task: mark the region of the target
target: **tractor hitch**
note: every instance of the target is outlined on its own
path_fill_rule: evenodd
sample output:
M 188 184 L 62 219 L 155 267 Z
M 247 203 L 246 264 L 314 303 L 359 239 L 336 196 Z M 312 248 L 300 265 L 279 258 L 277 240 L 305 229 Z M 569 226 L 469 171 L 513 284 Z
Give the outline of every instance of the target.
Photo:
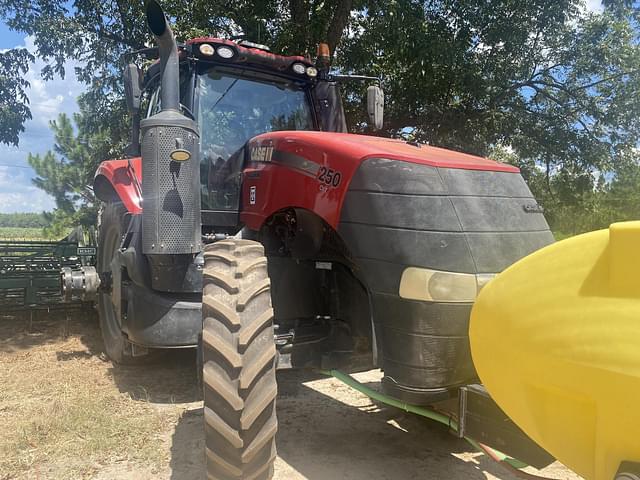
M 94 266 L 82 266 L 78 268 L 64 267 L 61 272 L 61 281 L 63 302 L 67 303 L 74 302 L 91 302 L 96 300 L 96 296 L 101 285 L 101 279 Z

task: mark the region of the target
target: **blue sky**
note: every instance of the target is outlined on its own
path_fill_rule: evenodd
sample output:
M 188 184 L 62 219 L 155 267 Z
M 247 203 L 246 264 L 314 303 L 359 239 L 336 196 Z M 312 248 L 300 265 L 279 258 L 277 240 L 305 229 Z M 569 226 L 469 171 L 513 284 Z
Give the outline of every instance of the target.
M 13 212 L 36 212 L 53 209 L 55 205 L 52 198 L 31 184 L 34 173 L 29 167 L 26 160 L 29 153 L 44 153 L 53 147 L 53 136 L 48 125 L 50 120 L 57 118 L 58 114 L 64 112 L 70 115 L 77 110 L 76 98 L 85 88 L 74 77 L 74 62 L 69 62 L 64 66 L 68 74 L 64 80 L 58 78 L 44 83 L 40 77 L 40 71 L 44 64 L 41 60 L 36 60 L 25 77 L 32 84 L 28 94 L 31 101 L 32 120 L 27 122 L 18 147 L 9 147 L 0 143 L 0 213 Z M 0 20 L 0 50 L 23 46 L 35 53 L 33 41 L 23 33 L 10 31 L 4 23 Z M 587 10 L 601 10 L 601 0 L 586 0 Z
M 77 110 L 76 98 L 84 90 L 84 86 L 77 81 L 73 73 L 74 62 L 68 62 L 66 66 L 67 76 L 64 80 L 58 78 L 44 83 L 40 77 L 40 71 L 44 64 L 41 60 L 35 60 L 25 78 L 30 82 L 31 86 L 28 92 L 33 119 L 27 122 L 18 147 L 11 147 L 0 143 L 0 213 L 13 212 L 36 212 L 53 209 L 55 205 L 52 198 L 44 192 L 32 185 L 31 178 L 36 174 L 28 167 L 27 158 L 28 153 L 43 153 L 52 148 L 54 141 L 49 126 L 49 121 L 55 119 L 61 111 L 70 114 Z M 0 22 L 0 50 L 8 49 L 20 46 L 35 52 L 32 39 L 24 34 L 10 31 L 4 23 Z

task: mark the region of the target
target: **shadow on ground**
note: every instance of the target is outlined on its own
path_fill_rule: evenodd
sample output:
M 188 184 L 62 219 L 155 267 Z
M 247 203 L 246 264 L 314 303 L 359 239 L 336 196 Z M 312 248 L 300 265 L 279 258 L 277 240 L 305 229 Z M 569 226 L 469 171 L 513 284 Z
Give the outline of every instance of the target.
M 375 405 L 355 406 L 347 404 L 320 390 L 331 390 L 334 383 L 328 379 L 316 381 L 320 377 L 303 372 L 279 372 L 279 394 L 277 407 L 279 424 L 277 443 L 279 457 L 276 463 L 275 480 L 307 479 L 312 480 L 341 479 L 357 480 L 384 479 L 448 479 L 485 480 L 488 473 L 506 480 L 516 478 L 488 459 L 463 454 L 471 449 L 469 445 L 449 433 L 445 427 L 395 409 Z M 186 411 L 179 421 L 171 440 L 171 479 L 196 480 L 204 477 L 204 461 L 203 418 L 202 407 Z M 335 393 L 338 398 L 354 394 L 349 390 L 340 389 Z
M 200 400 L 200 395 L 196 383 L 195 349 L 178 349 L 159 352 L 152 360 L 143 365 L 127 366 L 112 364 L 105 354 L 97 316 L 92 309 L 71 311 L 42 311 L 0 315 L 0 351 L 5 353 L 25 351 L 36 346 L 47 345 L 65 345 L 56 354 L 56 359 L 61 362 L 86 359 L 96 357 L 104 362 L 108 372 L 120 391 L 127 394 L 133 399 L 155 403 L 185 403 Z M 75 349 L 70 350 L 68 341 L 74 338 L 81 340 Z
M 394 409 L 372 404 L 352 390 L 336 381 L 308 372 L 284 371 L 278 373 L 279 394 L 278 403 L 279 431 L 277 441 L 279 457 L 276 462 L 275 480 L 326 479 L 375 480 L 432 479 L 480 480 L 491 476 L 506 480 L 517 478 L 486 458 L 468 454 L 470 447 L 447 431 L 446 427 Z M 64 326 L 59 325 L 61 318 L 49 315 L 34 322 L 29 331 L 19 319 L 0 325 L 0 351 L 23 351 L 34 345 L 61 343 L 61 348 L 55 350 L 57 362 L 65 362 L 95 358 L 101 359 L 95 368 L 102 365 L 119 390 L 135 400 L 154 404 L 159 410 L 168 412 L 165 434 L 157 445 L 169 455 L 169 470 L 158 477 L 176 480 L 196 480 L 204 477 L 204 452 L 203 411 L 196 377 L 195 354 L 194 350 L 175 350 L 166 352 L 154 363 L 138 366 L 120 366 L 111 364 L 104 353 L 97 321 L 92 314 L 74 318 Z M 369 384 L 375 388 L 378 382 Z
M 283 372 L 279 379 L 280 392 L 278 407 L 279 424 L 278 453 L 284 464 L 304 478 L 311 480 L 347 478 L 351 480 L 428 478 L 486 480 L 485 472 L 507 478 L 500 466 L 480 458 L 466 461 L 456 456 L 470 450 L 469 445 L 451 434 L 446 427 L 396 409 L 368 403 L 364 406 L 358 407 L 347 404 L 333 397 L 352 396 L 352 392 L 341 385 L 336 388 L 334 381 L 327 380 L 303 384 L 305 377 L 300 378 L 298 372 Z M 380 384 L 372 383 L 367 385 L 375 389 Z
M 86 323 L 90 324 L 97 321 L 95 313 L 92 309 L 87 308 L 75 310 L 35 310 L 24 312 L 16 312 L 10 313 L 0 312 L 0 352 L 6 353 L 17 352 L 29 349 L 36 346 L 56 344 L 67 339 L 70 335 L 87 327 Z
M 197 379 L 195 349 L 177 349 L 165 352 L 158 358 L 148 364 L 131 366 L 113 365 L 109 368 L 109 372 L 121 392 L 126 393 L 134 399 L 159 404 L 174 404 L 194 402 L 202 399 L 197 383 Z
M 200 480 L 206 477 L 204 458 L 204 443 L 203 410 L 202 406 L 185 411 L 180 418 L 171 437 L 171 458 L 170 462 L 171 476 L 171 480 Z
M 107 370 L 120 392 L 125 393 L 135 400 L 160 404 L 176 404 L 192 402 L 200 400 L 200 394 L 196 384 L 197 379 L 195 349 L 174 349 L 162 351 L 153 351 L 149 358 L 143 358 L 140 365 L 123 365 L 113 364 L 105 354 L 97 317 L 92 320 L 87 321 L 81 326 L 74 325 L 81 330 L 80 339 L 86 349 L 72 352 L 58 352 L 58 359 L 62 361 L 93 356 L 97 356 L 107 364 Z

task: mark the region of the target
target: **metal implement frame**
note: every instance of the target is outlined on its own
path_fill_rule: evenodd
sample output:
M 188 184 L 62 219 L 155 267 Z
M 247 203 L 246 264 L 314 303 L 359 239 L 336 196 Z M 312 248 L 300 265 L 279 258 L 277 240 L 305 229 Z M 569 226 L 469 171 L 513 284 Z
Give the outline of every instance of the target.
M 5 313 L 37 309 L 48 309 L 75 306 L 79 304 L 62 304 L 62 288 L 60 276 L 62 268 L 67 267 L 74 269 L 80 268 L 84 265 L 93 263 L 95 256 L 95 247 L 80 247 L 77 242 L 65 240 L 56 242 L 46 241 L 30 241 L 0 240 L 0 312 Z

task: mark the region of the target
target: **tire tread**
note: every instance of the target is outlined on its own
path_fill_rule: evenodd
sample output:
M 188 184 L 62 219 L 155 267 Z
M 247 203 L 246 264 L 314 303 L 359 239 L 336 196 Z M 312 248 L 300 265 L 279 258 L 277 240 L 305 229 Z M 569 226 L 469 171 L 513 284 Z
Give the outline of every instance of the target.
M 270 287 L 263 247 L 257 241 L 228 239 L 207 246 L 204 253 L 205 263 L 203 281 L 203 379 L 205 406 L 205 423 L 207 478 L 219 480 L 268 480 L 273 475 L 273 466 L 276 455 L 275 440 L 277 425 L 275 410 L 277 387 L 275 376 L 276 347 L 273 338 L 273 313 L 269 291 Z

